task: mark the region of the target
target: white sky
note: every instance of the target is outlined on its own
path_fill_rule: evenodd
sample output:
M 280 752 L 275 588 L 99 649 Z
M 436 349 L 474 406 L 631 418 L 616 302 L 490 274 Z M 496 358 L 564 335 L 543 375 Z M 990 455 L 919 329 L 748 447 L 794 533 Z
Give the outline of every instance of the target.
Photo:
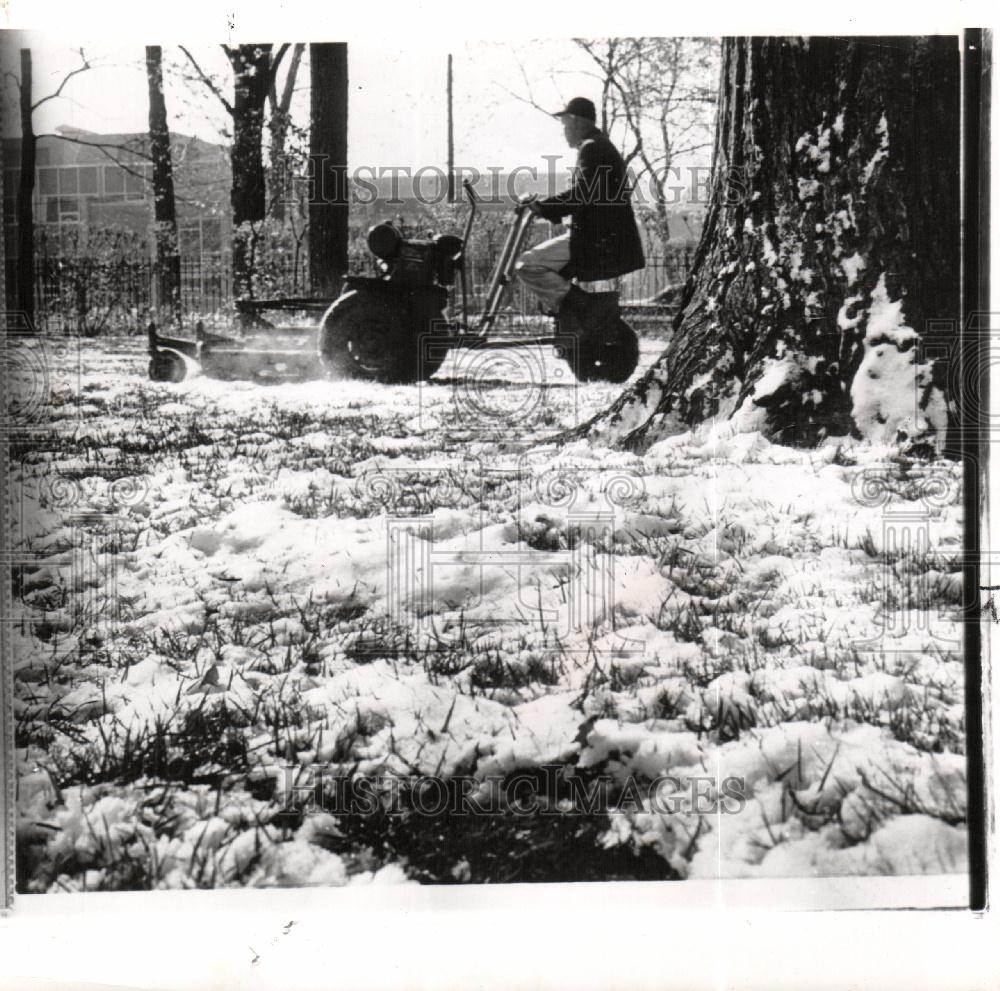
M 585 95 L 597 101 L 600 89 L 588 70 L 588 58 L 568 39 L 540 42 L 479 42 L 456 44 L 454 51 L 455 158 L 458 165 L 509 170 L 521 164 L 546 169 L 542 155 L 565 154 L 567 167 L 575 156 L 564 144 L 559 123 L 522 100 L 529 95 L 545 108 L 559 109 L 570 96 Z M 349 165 L 399 166 L 414 169 L 427 165 L 444 166 L 446 156 L 445 89 L 446 57 L 441 51 L 389 49 L 356 42 L 349 45 Z M 140 132 L 147 128 L 147 97 L 143 47 L 98 48 L 91 45 L 85 51 L 95 67 L 72 78 L 59 98 L 46 103 L 36 114 L 35 129 L 40 134 L 63 124 L 100 132 Z M 218 142 L 227 116 L 202 85 L 168 80 L 167 100 L 172 129 Z M 47 46 L 37 35 L 32 38 L 35 100 L 54 91 L 69 68 L 79 65 L 79 56 L 69 48 Z M 231 92 L 231 73 L 220 47 L 201 44 L 190 48 L 206 72 L 218 73 L 227 97 Z M 304 60 L 298 76 L 298 117 L 304 123 L 308 113 L 308 70 Z M 187 62 L 177 46 L 164 46 L 165 61 L 179 65 Z

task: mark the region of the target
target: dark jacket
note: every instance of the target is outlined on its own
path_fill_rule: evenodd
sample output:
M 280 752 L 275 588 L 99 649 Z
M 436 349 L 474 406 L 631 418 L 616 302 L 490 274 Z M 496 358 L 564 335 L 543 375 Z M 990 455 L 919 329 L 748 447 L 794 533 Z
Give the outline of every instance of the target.
M 570 244 L 571 261 L 560 273 L 566 277 L 587 281 L 613 278 L 645 267 L 645 258 L 630 199 L 630 190 L 625 166 L 621 155 L 603 132 L 595 128 L 579 145 L 576 173 L 572 186 L 566 192 L 538 201 L 538 212 L 545 220 L 556 221 L 567 215 L 571 215 Z

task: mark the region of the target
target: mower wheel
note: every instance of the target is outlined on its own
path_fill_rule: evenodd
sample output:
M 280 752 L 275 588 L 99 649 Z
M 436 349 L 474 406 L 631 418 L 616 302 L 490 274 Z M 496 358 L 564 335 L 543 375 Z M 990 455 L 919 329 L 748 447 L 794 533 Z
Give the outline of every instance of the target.
M 151 381 L 158 382 L 168 382 L 175 383 L 183 381 L 186 375 L 186 366 L 182 357 L 174 352 L 162 350 L 151 356 L 148 368 L 148 374 Z
M 637 334 L 620 318 L 609 332 L 596 333 L 592 331 L 581 334 L 575 351 L 570 360 L 571 367 L 577 379 L 582 382 L 599 381 L 623 383 L 631 376 L 638 364 L 639 348 Z
M 355 289 L 347 292 L 334 302 L 324 316 L 319 339 L 320 354 L 325 367 L 334 377 L 361 378 L 388 383 L 411 382 L 415 380 L 417 363 L 413 340 L 409 330 L 406 310 L 390 297 L 378 296 Z

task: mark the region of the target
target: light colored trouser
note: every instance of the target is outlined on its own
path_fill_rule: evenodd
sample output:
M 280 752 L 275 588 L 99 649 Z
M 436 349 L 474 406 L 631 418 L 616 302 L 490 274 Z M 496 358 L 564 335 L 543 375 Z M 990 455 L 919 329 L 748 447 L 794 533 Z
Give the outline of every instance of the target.
M 570 233 L 565 233 L 542 243 L 523 253 L 515 267 L 519 279 L 536 294 L 543 306 L 556 312 L 562 300 L 569 290 L 571 283 L 558 272 L 570 262 Z

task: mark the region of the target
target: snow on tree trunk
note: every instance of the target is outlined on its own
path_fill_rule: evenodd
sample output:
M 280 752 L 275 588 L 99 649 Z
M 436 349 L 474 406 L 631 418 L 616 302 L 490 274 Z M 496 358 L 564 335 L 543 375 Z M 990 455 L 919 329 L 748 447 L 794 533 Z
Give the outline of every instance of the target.
M 309 205 L 309 229 L 308 234 L 310 282 L 314 295 L 330 297 L 336 296 L 348 265 L 349 225 L 349 206 L 347 170 L 348 85 L 347 45 L 343 43 L 310 44 L 311 88 L 310 127 L 310 160 L 313 179 L 313 187 Z
M 152 162 L 152 184 L 154 203 L 154 234 L 156 247 L 158 304 L 163 311 L 175 324 L 180 318 L 180 260 L 172 163 L 166 105 L 163 88 L 162 53 L 160 46 L 146 46 L 146 61 L 149 98 L 148 121 Z
M 941 371 L 921 353 L 920 340 L 928 322 L 959 313 L 959 55 L 956 37 L 922 38 L 738 38 L 725 40 L 711 197 L 701 238 L 668 346 L 649 372 L 581 430 L 605 442 L 637 449 L 714 417 L 735 417 L 741 429 L 758 429 L 777 442 L 810 446 L 829 436 L 850 434 L 885 443 L 944 444 L 951 409 Z

